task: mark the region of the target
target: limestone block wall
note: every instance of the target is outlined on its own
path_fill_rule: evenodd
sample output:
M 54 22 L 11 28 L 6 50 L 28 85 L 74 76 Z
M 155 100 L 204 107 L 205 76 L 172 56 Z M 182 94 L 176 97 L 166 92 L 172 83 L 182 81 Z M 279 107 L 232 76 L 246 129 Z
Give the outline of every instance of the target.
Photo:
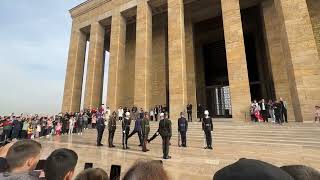
M 318 0 L 307 0 L 308 7 L 311 20 L 312 26 L 313 26 L 313 30 L 315 38 L 318 51 L 319 59 L 320 57 L 320 1 Z
M 151 95 L 149 105 L 149 107 L 153 107 L 156 105 L 162 105 L 166 104 L 166 100 L 167 96 L 166 91 L 166 78 L 167 80 L 166 73 L 166 63 L 165 65 L 166 59 L 166 14 L 161 14 L 163 15 L 159 15 L 153 16 L 153 32 L 152 39 L 153 37 L 152 48 L 152 59 L 150 65 L 149 74 L 150 78 L 150 82 L 149 87 L 150 85 Z
M 130 107 L 133 105 L 134 101 L 134 88 L 135 66 L 135 60 L 136 34 L 136 28 L 135 23 L 133 24 L 128 24 L 127 27 L 126 36 L 125 53 L 125 57 L 124 61 L 119 64 L 120 72 L 119 84 L 118 105 Z
M 262 5 L 262 10 L 264 22 L 264 26 L 265 40 L 267 51 L 267 57 L 269 62 L 271 66 L 272 75 L 277 99 L 281 97 L 287 101 L 288 105 L 288 115 L 289 121 L 295 121 L 295 117 L 293 111 L 292 103 L 287 70 L 287 65 L 285 60 L 282 46 L 281 41 L 281 34 L 279 33 L 281 28 L 280 25 L 280 20 L 274 5 L 273 0 L 265 0 Z

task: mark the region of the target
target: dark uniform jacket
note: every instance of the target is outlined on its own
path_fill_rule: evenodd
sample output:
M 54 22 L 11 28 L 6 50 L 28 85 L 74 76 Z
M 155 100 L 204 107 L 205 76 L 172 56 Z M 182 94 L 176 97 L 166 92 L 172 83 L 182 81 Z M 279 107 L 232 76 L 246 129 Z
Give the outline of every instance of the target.
M 108 130 L 111 131 L 115 131 L 116 129 L 116 117 L 113 117 L 113 116 L 109 119 L 108 126 Z
M 187 118 L 181 117 L 178 119 L 178 131 L 181 132 L 186 132 L 188 128 L 188 123 L 186 119 Z
M 122 122 L 122 130 L 126 130 L 129 131 L 130 130 L 131 118 L 124 118 Z
M 161 121 L 160 119 L 159 126 L 159 134 L 164 137 L 168 136 L 171 137 L 172 135 L 171 121 L 167 119 L 162 119 Z
M 97 117 L 96 127 L 99 128 L 104 128 L 105 126 L 105 124 L 103 116 L 101 113 L 96 113 Z
M 202 124 L 202 129 L 205 131 L 213 131 L 213 129 L 212 118 L 208 117 L 209 118 L 204 118 Z
M 141 131 L 141 125 L 142 119 L 141 118 L 137 118 L 136 122 L 135 120 L 135 125 L 134 130 L 142 132 Z
M 144 118 L 141 123 L 142 133 L 144 135 L 145 135 L 149 134 L 150 130 L 149 120 L 146 118 Z

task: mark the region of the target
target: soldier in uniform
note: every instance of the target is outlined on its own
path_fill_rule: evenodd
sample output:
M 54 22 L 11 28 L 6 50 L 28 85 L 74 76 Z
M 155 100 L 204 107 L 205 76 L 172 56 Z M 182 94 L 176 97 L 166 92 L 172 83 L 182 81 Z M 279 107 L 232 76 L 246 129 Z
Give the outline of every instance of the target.
M 127 141 L 128 143 L 128 136 L 129 134 L 131 121 L 130 114 L 131 113 L 127 112 L 125 113 L 125 117 L 122 122 L 122 132 L 123 136 L 122 139 L 123 149 L 129 149 L 128 145 Z
M 180 114 L 181 117 L 178 120 L 178 130 L 181 136 L 182 146 L 182 147 L 186 147 L 186 135 L 188 127 L 188 122 L 184 116 L 184 114 L 182 111 Z M 180 146 L 180 143 L 179 144 Z
M 101 107 L 97 113 L 96 112 L 97 120 L 96 124 L 97 134 L 97 146 L 103 146 L 103 144 L 101 142 L 103 134 L 105 127 L 105 122 L 103 113 L 103 109 Z
M 108 129 L 109 133 L 108 140 L 108 144 L 110 148 L 115 147 L 113 143 L 113 140 L 116 128 L 117 113 L 115 111 L 111 114 L 113 115 L 109 118 L 108 125 Z
M 207 109 L 205 112 L 204 111 L 205 117 L 203 119 L 202 124 L 202 128 L 205 134 L 206 138 L 207 147 L 204 148 L 206 149 L 213 149 L 212 146 L 212 140 L 211 131 L 213 131 L 213 128 L 212 119 L 213 118 L 209 117 L 209 113 Z
M 150 127 L 149 122 L 148 114 L 146 111 L 143 119 L 141 123 L 142 135 L 142 142 L 143 140 L 142 144 L 143 143 L 142 147 L 142 151 L 145 152 L 149 151 L 146 146 L 148 138 L 148 135 L 150 131 Z
M 172 135 L 171 121 L 169 119 L 165 118 L 164 117 L 164 113 L 160 113 L 159 131 L 160 136 L 161 134 L 162 139 L 163 155 L 163 159 L 169 159 L 172 157 L 168 155 L 169 153 L 169 142 Z

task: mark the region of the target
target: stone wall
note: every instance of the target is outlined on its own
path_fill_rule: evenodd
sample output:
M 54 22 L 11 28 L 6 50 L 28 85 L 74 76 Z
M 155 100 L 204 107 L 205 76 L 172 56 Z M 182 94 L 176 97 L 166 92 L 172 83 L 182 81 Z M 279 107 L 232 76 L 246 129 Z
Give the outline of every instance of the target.
M 313 30 L 317 46 L 319 57 L 320 59 L 320 1 L 318 0 L 307 0 L 308 8 L 309 8 L 309 12 L 313 28 Z

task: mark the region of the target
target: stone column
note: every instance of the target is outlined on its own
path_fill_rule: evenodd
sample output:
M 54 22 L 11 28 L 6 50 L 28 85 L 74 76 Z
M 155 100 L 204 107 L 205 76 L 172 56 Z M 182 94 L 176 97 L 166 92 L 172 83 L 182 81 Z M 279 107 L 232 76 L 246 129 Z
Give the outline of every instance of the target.
M 238 120 L 244 120 L 250 118 L 249 111 L 249 107 L 251 98 L 250 91 L 248 76 L 246 56 L 244 42 L 239 0 L 221 0 L 222 14 L 223 18 L 224 32 L 226 48 L 227 62 L 229 83 L 230 89 L 232 109 L 232 113 L 233 119 Z
M 134 104 L 138 107 L 142 108 L 147 111 L 149 110 L 149 106 L 150 88 L 151 84 L 150 83 L 149 65 L 152 57 L 152 12 L 146 0 L 138 0 L 137 11 L 136 35 L 136 48 L 135 69 L 134 100 Z
M 274 5 L 273 0 L 267 0 L 262 3 L 263 16 L 265 31 L 265 39 L 267 50 L 267 57 L 270 62 L 276 97 L 278 99 L 281 97 L 287 101 L 288 107 L 288 114 L 290 114 L 290 120 L 295 120 L 292 105 L 290 89 L 287 70 L 287 64 L 284 58 L 284 55 L 282 47 L 280 29 L 281 29 L 280 24 L 279 17 L 277 13 Z
M 307 3 L 311 20 L 312 26 L 313 26 L 313 30 L 315 38 L 318 51 L 318 55 L 320 59 L 320 1 L 318 0 L 307 0 Z
M 193 25 L 191 19 L 187 19 L 185 23 L 185 34 L 186 62 L 187 83 L 187 104 L 192 104 L 193 110 L 193 117 L 192 117 L 195 122 L 196 119 L 197 109 L 196 90 L 196 86 L 195 67 L 195 57 L 194 42 L 193 29 Z
M 168 62 L 169 66 L 169 94 L 170 118 L 173 120 L 177 120 L 180 112 L 184 111 L 187 103 L 187 86 L 186 73 L 185 40 L 185 36 L 184 13 L 184 7 L 183 0 L 168 0 L 168 48 L 169 58 Z
M 65 80 L 64 93 L 62 107 L 62 112 L 76 112 L 80 111 L 81 99 L 82 90 L 82 86 L 84 70 L 85 57 L 86 47 L 86 35 L 79 29 L 73 24 L 70 43 L 68 59 L 67 65 L 66 76 Z
M 320 104 L 320 70 L 320 63 L 310 18 L 307 7 L 306 0 L 275 0 L 275 6 L 280 17 L 281 36 L 281 40 L 284 51 L 284 57 L 287 65 L 288 71 L 289 86 L 291 91 L 292 101 L 296 121 L 313 121 L 314 115 L 314 107 L 316 104 Z
M 119 69 L 120 69 L 119 65 L 123 60 L 124 62 L 125 55 L 125 51 L 126 29 L 126 22 L 125 18 L 121 15 L 119 11 L 115 11 L 112 17 L 111 33 L 110 42 L 109 70 L 108 83 L 107 105 L 109 106 L 112 111 L 117 109 L 118 107 L 119 86 L 120 82 L 119 83 L 120 76 Z
M 84 108 L 98 108 L 101 104 L 102 100 L 104 71 L 104 42 L 105 30 L 103 26 L 98 22 L 96 22 L 91 25 L 90 42 L 88 59 L 86 85 L 85 89 Z

